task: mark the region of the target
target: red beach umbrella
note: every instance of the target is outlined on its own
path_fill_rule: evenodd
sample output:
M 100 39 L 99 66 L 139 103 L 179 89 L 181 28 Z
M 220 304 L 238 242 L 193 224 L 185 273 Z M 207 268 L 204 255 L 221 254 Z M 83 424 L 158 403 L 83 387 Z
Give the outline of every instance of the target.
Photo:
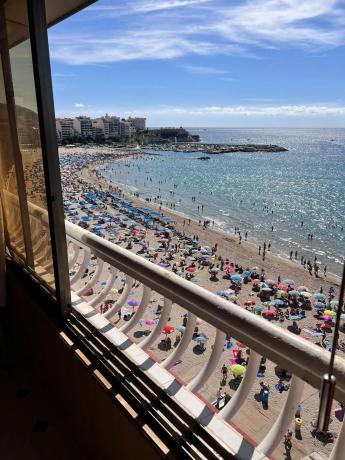
M 165 334 L 169 334 L 173 332 L 174 331 L 174 327 L 170 325 L 166 325 L 165 327 L 164 325 L 163 331 Z
M 194 267 L 190 267 L 185 270 L 190 273 L 194 273 L 196 270 L 196 268 Z

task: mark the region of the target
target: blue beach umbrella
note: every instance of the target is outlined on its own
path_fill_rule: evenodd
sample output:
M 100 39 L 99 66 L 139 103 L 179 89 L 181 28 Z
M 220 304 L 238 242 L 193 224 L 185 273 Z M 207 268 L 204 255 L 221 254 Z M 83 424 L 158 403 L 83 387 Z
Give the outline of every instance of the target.
M 239 282 L 243 280 L 243 279 L 239 274 L 235 274 L 231 276 L 231 280 L 235 282 Z
M 209 340 L 208 337 L 201 335 L 200 335 L 196 337 L 192 340 L 198 343 L 205 343 Z
M 340 302 L 336 300 L 332 300 L 329 305 L 332 307 L 338 307 L 339 303 Z
M 321 293 L 316 293 L 312 296 L 316 299 L 318 300 L 322 300 L 321 301 L 325 299 L 325 294 Z
M 186 328 L 184 327 L 186 326 L 180 325 L 175 328 L 181 333 L 183 334 L 184 333 Z
M 285 303 L 284 301 L 280 299 L 277 299 L 274 301 L 275 305 L 281 306 L 286 304 Z
M 292 290 L 287 293 L 291 296 L 298 297 L 300 294 L 300 292 L 296 290 Z
M 319 309 L 324 309 L 326 308 L 325 304 L 324 304 L 321 302 L 315 302 L 314 304 L 314 308 Z
M 264 309 L 264 307 L 259 305 L 256 305 L 253 310 L 256 312 L 262 312 Z
M 252 271 L 247 270 L 245 271 L 244 271 L 243 275 L 246 276 L 251 276 L 252 275 Z

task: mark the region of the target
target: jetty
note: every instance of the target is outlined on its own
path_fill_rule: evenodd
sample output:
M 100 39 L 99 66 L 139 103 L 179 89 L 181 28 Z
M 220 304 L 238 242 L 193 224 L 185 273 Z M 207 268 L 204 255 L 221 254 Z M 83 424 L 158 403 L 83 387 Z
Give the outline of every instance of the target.
M 276 145 L 266 144 L 210 144 L 194 142 L 185 142 L 169 143 L 171 142 L 163 144 L 156 144 L 154 143 L 143 146 L 144 149 L 164 151 L 168 151 L 186 153 L 220 154 L 239 152 L 251 153 L 258 152 L 284 152 L 289 149 Z

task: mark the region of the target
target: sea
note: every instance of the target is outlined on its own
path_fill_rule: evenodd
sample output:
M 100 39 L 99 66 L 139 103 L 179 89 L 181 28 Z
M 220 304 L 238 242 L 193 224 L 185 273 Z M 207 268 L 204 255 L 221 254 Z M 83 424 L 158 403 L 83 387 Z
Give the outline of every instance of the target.
M 233 234 L 235 227 L 239 228 L 243 237 L 247 232 L 249 241 L 257 245 L 271 244 L 271 251 L 282 257 L 289 258 L 290 251 L 297 252 L 297 261 L 302 255 L 313 263 L 316 258 L 322 272 L 326 264 L 328 273 L 341 275 L 345 248 L 345 129 L 259 128 L 187 128 L 191 133 L 199 135 L 201 142 L 232 144 L 242 143 L 275 144 L 287 148 L 287 152 L 271 153 L 231 153 L 211 156 L 210 160 L 202 161 L 197 159 L 198 153 L 179 153 L 162 151 L 146 152 L 155 154 L 114 163 L 104 168 L 103 174 L 130 193 L 137 192 L 141 198 L 153 198 L 160 194 L 163 208 L 171 209 L 170 204 L 175 203 L 174 211 L 198 220 L 211 220 L 217 228 Z M 307 238 L 312 233 L 313 239 Z

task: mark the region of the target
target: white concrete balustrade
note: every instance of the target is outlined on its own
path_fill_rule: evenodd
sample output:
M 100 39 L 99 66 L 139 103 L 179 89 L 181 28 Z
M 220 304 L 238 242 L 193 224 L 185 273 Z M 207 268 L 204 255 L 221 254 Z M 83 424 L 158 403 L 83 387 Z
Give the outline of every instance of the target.
M 100 276 L 97 269 L 88 283 L 74 297 L 74 307 L 92 320 L 93 324 L 99 320 L 99 327 L 105 327 L 104 319 L 111 319 L 126 302 L 132 285 L 135 280 L 143 284 L 143 293 L 139 307 L 130 321 L 117 330 L 117 334 L 130 332 L 142 317 L 149 302 L 151 290 L 161 294 L 165 299 L 159 320 L 147 337 L 137 345 L 133 343 L 133 354 L 143 352 L 157 340 L 169 317 L 173 303 L 184 306 L 189 313 L 186 330 L 182 339 L 177 346 L 159 366 L 161 368 L 162 388 L 169 377 L 168 369 L 177 359 L 181 359 L 191 340 L 197 316 L 213 325 L 217 330 L 215 339 L 209 359 L 194 378 L 174 396 L 182 405 L 188 413 L 198 417 L 202 411 L 203 402 L 194 394 L 204 386 L 218 364 L 224 345 L 226 334 L 245 343 L 251 350 L 247 371 L 240 386 L 230 401 L 214 418 L 215 431 L 211 422 L 208 427 L 215 437 L 224 442 L 224 431 L 226 425 L 227 438 L 226 443 L 231 452 L 236 453 L 236 444 L 233 429 L 227 424 L 242 407 L 254 383 L 261 356 L 265 356 L 282 367 L 291 371 L 293 375 L 288 396 L 279 416 L 257 448 L 243 458 L 263 458 L 270 456 L 282 439 L 294 418 L 296 406 L 302 396 L 304 381 L 316 388 L 320 387 L 322 376 L 327 370 L 329 353 L 245 310 L 146 260 L 73 224 L 66 222 L 66 229 L 71 265 L 76 263 L 76 253 L 78 253 L 78 266 L 84 269 L 74 268 L 80 277 L 84 271 L 91 254 L 97 258 L 97 263 L 108 264 L 110 274 L 114 268 L 125 277 L 124 289 L 120 297 L 112 307 L 103 315 L 98 312 L 90 318 L 90 313 L 110 292 L 115 274 L 111 275 L 96 297 L 97 301 L 85 302 L 80 303 L 79 293 L 93 286 Z M 345 363 L 336 357 L 335 372 L 337 379 L 336 397 L 340 400 L 345 400 Z M 339 446 L 344 444 L 345 430 L 342 431 L 333 449 L 333 459 L 340 459 Z M 74 273 L 71 277 L 72 290 L 79 283 Z M 123 341 L 128 340 L 128 336 L 122 335 Z
M 72 308 L 86 319 L 136 365 L 140 366 L 153 358 L 145 352 L 158 338 L 166 324 L 174 304 L 181 305 L 189 312 L 186 329 L 182 339 L 162 363 L 153 362 L 151 366 L 144 366 L 143 372 L 173 398 L 187 413 L 204 426 L 205 430 L 233 455 L 243 459 L 262 459 L 270 456 L 281 441 L 294 417 L 296 405 L 300 400 L 305 382 L 319 390 L 323 374 L 328 370 L 329 356 L 328 352 L 290 333 L 212 293 L 92 233 L 66 221 L 65 225 L 67 238 L 72 298 Z M 267 429 L 267 434 L 255 449 L 229 423 L 246 401 L 254 383 L 261 356 L 265 357 L 293 374 L 287 399 L 274 424 Z M 248 367 L 241 384 L 230 401 L 220 412 L 216 413 L 201 400 L 196 393 L 205 385 L 217 366 L 223 350 L 226 334 L 244 343 L 251 349 Z M 175 361 L 182 358 L 191 340 L 197 317 L 217 328 L 209 359 L 194 378 L 185 385 L 179 384 L 178 390 L 171 393 L 169 388 L 177 380 L 168 370 Z M 149 303 L 152 290 L 165 298 L 159 321 L 154 326 L 150 334 L 139 343 L 130 343 L 128 335 L 142 318 Z M 142 296 L 140 304 L 131 319 L 119 328 L 112 323 L 112 319 L 127 301 L 134 282 L 142 283 Z M 334 372 L 337 380 L 335 396 L 338 401 L 345 401 L 345 362 L 336 356 Z M 98 307 L 109 296 L 119 274 L 124 280 L 123 291 L 107 312 L 101 314 Z M 29 209 L 31 219 L 36 220 L 38 228 L 47 226 L 47 213 L 31 203 Z M 343 426 L 332 451 L 331 460 L 342 460 L 345 441 L 345 430 Z M 95 272 L 90 277 L 82 277 L 91 261 Z M 100 286 L 90 300 L 86 300 L 83 296 L 96 286 Z M 44 250 L 38 239 L 43 231 L 37 231 L 37 241 L 33 241 L 36 249 Z M 106 273 L 108 278 L 100 285 L 99 280 Z

